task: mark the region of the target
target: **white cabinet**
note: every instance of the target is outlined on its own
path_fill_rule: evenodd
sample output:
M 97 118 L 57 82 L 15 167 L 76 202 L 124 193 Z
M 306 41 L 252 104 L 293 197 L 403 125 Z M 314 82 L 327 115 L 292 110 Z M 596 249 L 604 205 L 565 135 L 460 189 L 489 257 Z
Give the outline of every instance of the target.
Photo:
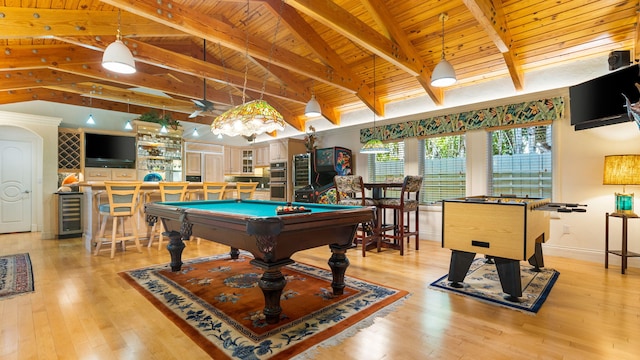
M 202 181 L 213 182 L 224 182 L 224 177 L 223 167 L 224 161 L 222 154 L 209 153 L 203 153 L 203 164 L 204 170 L 202 176 Z
M 270 162 L 287 161 L 287 142 L 283 140 L 280 140 L 269 143 L 269 152 Z
M 254 153 L 252 148 L 225 147 L 225 166 L 224 164 L 225 174 L 232 175 L 246 175 L 253 174 L 254 168 Z
M 270 165 L 270 158 L 269 154 L 270 152 L 269 145 L 265 145 L 254 148 L 255 166 L 256 167 L 266 167 Z
M 202 152 L 192 152 L 190 151 L 185 153 L 185 176 L 202 176 Z

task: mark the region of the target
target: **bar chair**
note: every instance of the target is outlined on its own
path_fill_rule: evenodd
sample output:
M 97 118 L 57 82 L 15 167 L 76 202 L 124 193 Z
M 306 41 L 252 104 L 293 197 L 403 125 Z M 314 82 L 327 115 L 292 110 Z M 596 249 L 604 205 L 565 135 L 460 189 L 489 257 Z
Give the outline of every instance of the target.
M 190 183 L 188 182 L 160 182 L 158 183 L 160 194 L 160 201 L 164 202 L 167 201 L 185 201 L 188 187 Z M 148 232 L 149 236 L 147 247 L 151 247 L 155 236 L 158 236 L 158 249 L 162 250 L 163 234 L 163 227 L 161 221 L 156 221 L 151 224 L 151 228 Z
M 370 198 L 365 197 L 365 191 L 362 176 L 351 175 L 341 176 L 339 175 L 334 177 L 334 183 L 336 190 L 336 203 L 340 205 L 357 206 L 377 206 L 376 201 Z M 376 240 L 377 219 L 372 222 L 359 224 L 354 237 L 354 245 L 362 244 L 362 256 L 365 257 L 367 246 Z
M 116 245 L 119 241 L 122 245 L 123 251 L 126 250 L 126 241 L 133 240 L 138 251 L 141 252 L 141 250 L 138 233 L 138 225 L 136 219 L 139 203 L 139 193 L 142 182 L 125 182 L 119 181 L 115 182 L 105 181 L 108 203 L 99 205 L 99 213 L 102 218 L 100 230 L 96 242 L 94 255 L 98 255 L 103 243 L 111 243 L 111 260 L 115 255 Z M 112 225 L 110 237 L 105 236 L 108 218 L 112 218 Z M 131 233 L 127 233 L 125 227 L 125 220 L 130 220 L 131 228 Z
M 409 176 L 404 177 L 400 198 L 383 198 L 378 200 L 378 207 L 383 211 L 390 209 L 394 211 L 394 223 L 392 235 L 387 233 L 381 234 L 382 241 L 378 241 L 378 250 L 379 252 L 383 241 L 392 240 L 393 244 L 399 246 L 400 255 L 404 255 L 405 241 L 405 237 L 408 246 L 411 236 L 415 236 L 416 250 L 419 250 L 419 193 L 423 180 L 422 176 Z M 411 231 L 411 213 L 414 213 L 414 229 Z
M 242 200 L 253 199 L 258 183 L 259 182 L 237 182 L 236 184 L 237 198 Z
M 227 184 L 226 182 L 204 182 L 203 184 L 204 200 L 220 200 L 224 199 L 225 192 Z

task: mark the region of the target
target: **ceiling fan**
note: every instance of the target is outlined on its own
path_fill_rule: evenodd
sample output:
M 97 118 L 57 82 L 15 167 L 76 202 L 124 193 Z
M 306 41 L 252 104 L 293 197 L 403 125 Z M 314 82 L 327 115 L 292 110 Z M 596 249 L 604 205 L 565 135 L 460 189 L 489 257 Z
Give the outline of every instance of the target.
M 194 118 L 204 112 L 209 112 L 214 110 L 214 106 L 213 102 L 207 100 L 206 97 L 206 77 L 204 80 L 203 94 L 203 98 L 201 99 L 191 99 L 191 101 L 195 104 L 197 108 L 196 109 L 193 113 L 189 115 L 189 118 Z
M 196 109 L 193 113 L 189 115 L 189 118 L 194 118 L 204 112 L 209 112 L 214 110 L 214 103 L 206 99 L 206 87 L 207 89 L 206 76 L 203 80 L 203 99 L 190 99 L 196 105 Z M 206 61 L 206 56 L 207 52 L 206 45 L 206 39 L 203 39 L 203 61 L 207 62 Z

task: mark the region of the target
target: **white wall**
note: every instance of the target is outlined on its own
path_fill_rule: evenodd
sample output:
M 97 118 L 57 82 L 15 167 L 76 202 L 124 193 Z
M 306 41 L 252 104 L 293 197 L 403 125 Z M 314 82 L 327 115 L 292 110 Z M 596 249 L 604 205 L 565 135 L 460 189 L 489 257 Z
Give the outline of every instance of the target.
M 457 108 L 449 109 L 451 113 L 501 104 L 506 104 L 540 98 L 544 96 L 564 96 L 566 101 L 565 118 L 555 122 L 553 127 L 554 165 L 553 171 L 554 191 L 552 201 L 587 204 L 587 213 L 552 214 L 550 239 L 544 245 L 545 254 L 603 263 L 604 249 L 605 213 L 613 211 L 613 195 L 615 191 L 621 192 L 622 188 L 602 185 L 603 160 L 605 155 L 635 153 L 640 154 L 640 128 L 631 122 L 575 132 L 569 121 L 568 92 L 565 88 L 538 94 L 533 94 Z M 473 152 L 468 155 L 467 191 L 469 196 L 486 194 L 486 136 L 483 130 L 467 133 L 467 148 Z M 360 154 L 359 131 L 361 126 L 321 132 L 320 147 L 342 146 L 352 150 L 355 161 L 354 173 L 368 178 L 366 154 Z M 441 241 L 441 215 L 439 206 L 421 207 L 421 238 L 426 240 Z M 418 139 L 406 139 L 405 144 L 405 175 L 418 174 Z M 640 252 L 640 229 L 640 219 L 629 221 L 629 250 Z M 610 233 L 611 249 L 620 249 L 621 229 L 619 219 L 612 219 Z M 630 258 L 629 266 L 640 267 L 640 258 Z M 611 265 L 619 265 L 620 257 L 610 256 Z M 627 192 L 634 192 L 639 187 L 627 186 Z M 640 196 L 635 208 L 640 212 Z

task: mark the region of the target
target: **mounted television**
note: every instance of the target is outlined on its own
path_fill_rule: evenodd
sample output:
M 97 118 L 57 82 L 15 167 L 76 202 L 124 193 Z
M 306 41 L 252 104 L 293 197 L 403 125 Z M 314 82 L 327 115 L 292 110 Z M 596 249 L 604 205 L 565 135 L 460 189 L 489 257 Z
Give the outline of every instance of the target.
M 630 121 L 622 94 L 626 95 L 633 104 L 640 99 L 640 92 L 636 85 L 640 83 L 640 70 L 638 65 L 633 65 L 574 86 L 569 87 L 571 124 L 578 130 L 586 129 Z
M 136 138 L 133 136 L 126 136 L 112 135 L 89 133 L 85 133 L 85 167 L 125 168 L 135 168 L 136 152 Z

